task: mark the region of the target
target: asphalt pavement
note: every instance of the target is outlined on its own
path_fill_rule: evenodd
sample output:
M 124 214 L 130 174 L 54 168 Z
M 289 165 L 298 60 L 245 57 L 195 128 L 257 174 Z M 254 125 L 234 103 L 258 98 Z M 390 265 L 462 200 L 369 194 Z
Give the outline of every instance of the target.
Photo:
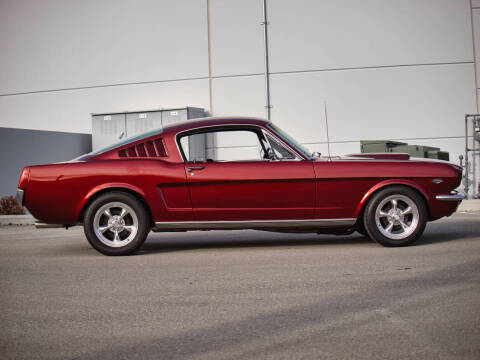
M 282 234 L 254 231 L 167 233 L 152 233 L 143 247 L 136 255 L 124 257 L 106 257 L 92 249 L 84 237 L 82 228 L 38 230 L 30 226 L 0 226 L 0 359 L 329 359 L 480 359 L 480 214 L 460 214 L 429 224 L 423 237 L 416 245 L 404 248 L 384 248 L 359 235 L 329 236 L 306 234 Z

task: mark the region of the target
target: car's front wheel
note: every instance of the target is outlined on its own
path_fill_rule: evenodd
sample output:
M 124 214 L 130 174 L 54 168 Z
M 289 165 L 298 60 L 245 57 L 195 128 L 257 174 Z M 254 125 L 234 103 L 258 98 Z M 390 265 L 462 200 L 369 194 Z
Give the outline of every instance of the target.
M 414 190 L 403 186 L 391 186 L 377 192 L 368 203 L 364 213 L 364 222 L 365 228 L 369 236 L 379 243 L 385 246 L 403 246 L 411 244 L 415 241 L 422 235 L 426 225 L 427 219 L 427 211 L 425 202 L 421 196 Z
M 138 249 L 144 242 L 150 229 L 148 214 L 142 203 L 132 195 L 122 192 L 110 192 L 100 196 L 91 203 L 86 211 L 84 218 L 84 232 L 90 244 L 97 250 L 106 255 L 126 255 L 131 253 Z

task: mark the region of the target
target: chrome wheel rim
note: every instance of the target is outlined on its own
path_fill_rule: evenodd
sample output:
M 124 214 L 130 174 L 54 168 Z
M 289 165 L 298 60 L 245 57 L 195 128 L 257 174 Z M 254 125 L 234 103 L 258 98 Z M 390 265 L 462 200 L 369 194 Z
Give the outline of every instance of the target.
M 95 234 L 100 241 L 107 246 L 116 248 L 125 246 L 131 242 L 136 236 L 138 229 L 138 219 L 136 214 L 130 206 L 120 202 L 110 202 L 100 207 L 95 214 L 93 224 Z
M 419 211 L 417 206 L 413 200 L 406 196 L 400 195 L 391 195 L 382 200 L 377 207 L 375 214 L 375 222 L 378 229 L 383 235 L 393 240 L 398 240 L 405 239 L 413 233 L 419 224 Z

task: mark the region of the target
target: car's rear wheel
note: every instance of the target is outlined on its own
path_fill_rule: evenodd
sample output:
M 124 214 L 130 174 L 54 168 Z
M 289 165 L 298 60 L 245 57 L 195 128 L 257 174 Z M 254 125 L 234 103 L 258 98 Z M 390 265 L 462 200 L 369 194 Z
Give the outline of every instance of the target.
M 364 223 L 366 231 L 370 237 L 379 243 L 385 246 L 403 246 L 411 244 L 415 241 L 422 235 L 426 225 L 427 219 L 427 211 L 425 203 L 422 197 L 415 190 L 402 186 L 392 186 L 381 190 L 372 197 L 367 206 L 364 213 Z
M 150 229 L 149 224 L 148 212 L 140 201 L 130 194 L 121 192 L 110 192 L 100 196 L 91 203 L 86 212 L 84 218 L 84 232 L 90 244 L 97 250 L 106 255 L 126 255 L 131 253 L 138 249 L 144 242 Z

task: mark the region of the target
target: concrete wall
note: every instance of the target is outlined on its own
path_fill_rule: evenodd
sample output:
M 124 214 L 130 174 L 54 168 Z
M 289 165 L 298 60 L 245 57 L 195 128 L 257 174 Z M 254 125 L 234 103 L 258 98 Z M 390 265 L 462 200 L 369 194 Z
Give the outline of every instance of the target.
M 85 133 L 91 132 L 91 113 L 95 113 L 189 106 L 204 107 L 213 115 L 248 115 L 265 117 L 264 56 L 261 0 L 164 0 L 36 1 L 3 0 L 0 4 L 0 126 L 7 127 Z M 475 62 L 480 50 L 480 2 L 467 0 L 321 0 L 268 0 L 272 120 L 313 150 L 326 153 L 325 120 L 322 104 L 327 103 L 332 154 L 360 152 L 359 140 L 372 139 L 405 140 L 409 143 L 437 146 L 449 152 L 454 163 L 463 151 L 463 114 L 477 112 L 477 93 L 480 89 Z M 208 19 L 210 23 L 210 58 L 208 48 Z

